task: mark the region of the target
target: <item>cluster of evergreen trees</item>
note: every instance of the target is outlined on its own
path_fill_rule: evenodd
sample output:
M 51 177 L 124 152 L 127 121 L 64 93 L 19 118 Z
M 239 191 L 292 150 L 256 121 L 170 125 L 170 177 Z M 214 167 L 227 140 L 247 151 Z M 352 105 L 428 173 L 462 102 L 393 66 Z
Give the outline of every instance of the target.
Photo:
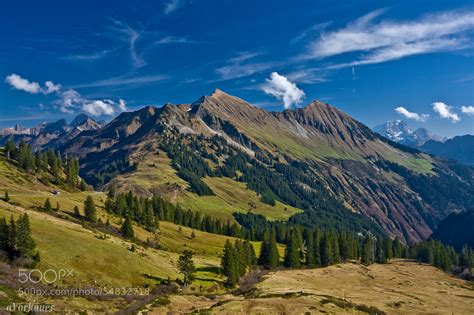
M 239 237 L 243 237 L 244 233 L 238 224 L 229 220 L 225 221 L 206 214 L 202 214 L 200 211 L 184 210 L 178 205 L 173 204 L 156 195 L 150 198 L 136 196 L 131 192 L 123 194 L 116 194 L 112 191 L 105 203 L 105 208 L 107 212 L 116 214 L 124 218 L 128 218 L 139 223 L 147 229 L 153 232 L 159 225 L 159 221 L 165 221 L 172 222 L 176 224 L 211 233 Z
M 257 266 L 257 258 L 252 244 L 247 240 L 244 241 L 236 240 L 233 245 L 228 239 L 225 244 L 223 254 L 221 258 L 221 265 L 223 273 L 226 277 L 226 286 L 232 288 L 238 283 L 239 278 L 246 274 L 252 266 Z
M 33 264 L 39 262 L 39 253 L 34 251 L 36 245 L 31 235 L 31 232 L 28 215 L 25 213 L 20 216 L 16 222 L 12 215 L 8 223 L 4 216 L 0 221 L 0 249 L 5 252 L 9 260 L 14 260 L 22 258 L 32 259 Z
M 17 148 L 12 140 L 8 140 L 5 146 L 5 156 L 9 159 L 16 161 L 18 165 L 18 167 L 29 173 L 37 173 L 35 174 L 47 173 L 51 174 L 53 182 L 58 185 L 63 184 L 73 188 L 78 188 L 82 190 L 86 190 L 86 183 L 79 176 L 79 163 L 77 158 L 69 156 L 64 162 L 60 154 L 50 150 L 44 151 L 46 152 L 37 151 L 33 153 L 31 146 L 25 142 L 21 141 Z

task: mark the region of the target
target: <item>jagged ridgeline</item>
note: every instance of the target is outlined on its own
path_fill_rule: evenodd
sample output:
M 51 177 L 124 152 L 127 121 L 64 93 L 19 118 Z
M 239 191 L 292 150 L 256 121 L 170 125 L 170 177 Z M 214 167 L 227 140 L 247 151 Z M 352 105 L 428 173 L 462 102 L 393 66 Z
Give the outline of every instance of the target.
M 264 215 L 308 226 L 345 228 L 355 231 L 383 231 L 409 242 L 428 238 L 439 222 L 453 211 L 463 211 L 473 207 L 474 184 L 472 168 L 467 172 L 458 164 L 447 162 L 385 139 L 348 115 L 325 103 L 315 101 L 303 108 L 278 112 L 268 112 L 221 91 L 217 90 L 192 104 L 166 105 L 160 108 L 149 107 L 133 112 L 123 113 L 103 128 L 83 132 L 59 145 L 61 152 L 78 156 L 80 161 L 80 175 L 97 188 L 108 189 L 113 186 L 120 191 L 150 196 L 156 194 L 194 210 L 211 211 L 216 215 L 224 215 L 224 211 L 258 213 L 259 207 L 266 208 Z M 237 200 L 225 210 L 219 206 L 234 196 Z M 258 199 L 251 199 L 250 195 L 258 192 Z

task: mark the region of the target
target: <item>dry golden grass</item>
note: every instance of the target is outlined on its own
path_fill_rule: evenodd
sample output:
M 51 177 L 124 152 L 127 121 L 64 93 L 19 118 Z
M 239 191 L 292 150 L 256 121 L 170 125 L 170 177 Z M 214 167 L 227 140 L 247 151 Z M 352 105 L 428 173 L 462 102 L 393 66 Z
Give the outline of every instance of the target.
M 395 261 L 385 265 L 376 264 L 366 267 L 359 264 L 349 263 L 318 269 L 296 270 L 284 270 L 270 273 L 265 280 L 256 285 L 257 290 L 250 296 L 244 298 L 240 296 L 222 295 L 212 300 L 205 297 L 171 297 L 171 303 L 166 307 L 155 308 L 153 314 L 165 314 L 168 310 L 176 313 L 207 309 L 213 314 L 289 314 L 344 313 L 363 314 L 369 311 L 391 314 L 472 314 L 474 310 L 474 285 L 469 282 L 456 278 L 433 267 L 408 261 Z

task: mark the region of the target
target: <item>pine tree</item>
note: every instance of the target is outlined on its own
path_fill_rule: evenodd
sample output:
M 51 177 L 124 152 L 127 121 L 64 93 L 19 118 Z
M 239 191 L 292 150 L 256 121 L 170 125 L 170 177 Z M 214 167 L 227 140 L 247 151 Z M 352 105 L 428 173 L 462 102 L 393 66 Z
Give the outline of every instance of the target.
M 387 261 L 388 261 L 393 258 L 393 247 L 392 240 L 389 238 L 391 237 L 386 236 L 384 239 L 384 248 L 385 254 Z M 403 255 L 402 255 L 400 256 L 405 256 Z
M 193 256 L 193 252 L 189 250 L 184 250 L 182 255 L 179 256 L 178 261 L 178 269 L 183 276 L 183 283 L 185 287 L 194 280 L 195 266 L 194 267 Z
M 90 222 L 96 222 L 97 220 L 96 214 L 96 210 L 93 198 L 90 196 L 88 196 L 85 201 L 84 204 L 84 212 L 86 220 Z
M 128 239 L 133 239 L 134 237 L 134 232 L 131 218 L 130 217 L 128 214 L 122 225 L 120 230 L 123 236 Z
M 78 206 L 75 206 L 74 209 L 74 216 L 79 217 L 81 216 L 80 213 Z
M 373 263 L 374 261 L 374 244 L 373 237 L 369 235 L 364 239 L 364 240 L 362 248 L 361 263 L 365 265 L 369 265 Z
M 321 265 L 324 267 L 328 266 L 333 264 L 333 259 L 334 255 L 333 250 L 333 243 L 330 236 L 329 232 L 326 232 L 321 241 Z
M 52 211 L 52 206 L 49 198 L 46 199 L 43 209 L 44 207 L 44 211 L 48 212 Z
M 305 256 L 305 260 L 304 262 L 306 266 L 310 267 L 314 267 L 315 265 L 314 244 L 314 237 L 313 232 L 307 229 L 305 229 Z
M 10 201 L 10 197 L 8 191 L 5 191 L 4 197 L 4 201 L 8 203 Z
M 5 154 L 8 159 L 13 158 L 13 156 L 16 150 L 16 147 L 14 143 L 10 138 L 5 145 Z
M 21 215 L 17 222 L 17 228 L 16 241 L 15 239 L 16 244 L 16 248 L 20 257 L 26 257 L 31 256 L 36 245 L 31 235 L 31 231 L 29 221 L 28 215 L 26 214 Z
M 285 250 L 284 265 L 285 267 L 290 268 L 298 268 L 301 266 L 300 255 L 300 246 L 297 233 L 298 233 L 297 229 L 293 228 L 292 230 L 291 228 L 290 236 Z
M 237 259 L 237 254 L 234 247 L 230 241 L 231 240 L 227 240 L 225 244 L 224 249 L 223 255 L 221 258 L 221 265 L 223 274 L 227 277 L 225 283 L 227 287 L 232 288 L 237 284 L 239 276 L 238 274 Z

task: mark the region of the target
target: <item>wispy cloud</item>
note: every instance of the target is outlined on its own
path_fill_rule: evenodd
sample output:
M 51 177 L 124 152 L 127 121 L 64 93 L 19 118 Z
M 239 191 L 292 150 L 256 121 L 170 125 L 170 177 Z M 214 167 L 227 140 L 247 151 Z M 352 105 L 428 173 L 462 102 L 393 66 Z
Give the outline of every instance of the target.
M 229 64 L 216 69 L 216 73 L 220 76 L 220 80 L 229 80 L 249 76 L 269 69 L 276 66 L 276 62 L 246 62 L 262 54 L 259 52 L 244 52 L 237 55 L 229 60 Z
M 166 80 L 168 77 L 165 75 L 153 75 L 135 76 L 131 76 L 128 74 L 126 75 L 118 76 L 92 82 L 79 84 L 71 86 L 71 88 L 79 89 L 80 88 L 103 87 L 113 87 L 120 86 L 135 87 L 150 84 L 156 83 L 160 81 Z
M 470 116 L 474 116 L 474 106 L 462 106 L 461 109 L 461 111 L 465 114 L 469 115 Z
M 402 58 L 411 55 L 451 50 L 458 50 L 466 47 L 466 42 L 463 37 L 464 32 L 474 28 L 474 11 L 450 11 L 426 15 L 411 21 L 386 21 L 375 22 L 386 10 L 377 10 L 361 17 L 343 28 L 329 32 L 321 31 L 318 39 L 314 40 L 309 44 L 307 53 L 300 58 L 305 59 L 318 59 L 353 52 L 369 53 L 353 61 L 334 66 L 334 68 L 383 62 Z
M 166 36 L 155 42 L 155 44 L 159 45 L 164 44 L 194 44 L 199 43 L 198 41 L 187 39 L 189 38 L 184 37 Z
M 408 111 L 405 107 L 399 107 L 395 108 L 395 110 L 398 114 L 402 115 L 407 118 L 410 119 L 417 121 L 422 122 L 426 121 L 429 117 L 429 114 L 420 114 L 413 112 Z
M 74 54 L 63 57 L 63 59 L 67 60 L 76 61 L 94 61 L 102 59 L 110 55 L 116 49 L 111 49 L 109 50 L 103 50 L 95 52 L 88 54 Z
M 144 66 L 147 64 L 142 55 L 137 49 L 137 44 L 143 33 L 143 31 L 140 31 L 133 28 L 126 23 L 121 21 L 116 20 L 112 20 L 114 25 L 109 28 L 118 34 L 119 34 L 119 39 L 127 44 L 128 49 L 131 61 L 134 68 L 139 68 Z
M 171 14 L 172 13 L 185 5 L 186 0 L 169 0 L 165 5 L 164 9 L 164 13 L 167 15 Z
M 6 77 L 5 82 L 14 88 L 31 94 L 38 94 L 40 93 L 45 94 L 49 94 L 54 92 L 58 92 L 61 88 L 61 85 L 53 83 L 52 81 L 46 81 L 44 87 L 41 87 L 38 82 L 30 81 L 16 74 L 11 74 Z
M 320 23 L 312 26 L 306 29 L 302 32 L 290 40 L 290 44 L 294 45 L 295 44 L 309 37 L 314 37 L 316 33 L 317 33 L 331 25 L 331 22 L 323 22 L 325 23 Z
M 305 95 L 304 91 L 300 89 L 293 83 L 289 81 L 286 77 L 281 75 L 276 72 L 272 72 L 270 76 L 271 77 L 266 79 L 266 83 L 261 86 L 261 88 L 265 93 L 273 96 L 279 99 L 283 100 L 284 105 L 285 109 L 291 108 L 292 105 L 301 103 L 302 99 L 306 96 Z
M 312 84 L 317 83 L 326 82 L 327 80 L 321 70 L 322 69 L 316 68 L 306 68 L 308 69 L 303 69 L 292 72 L 287 75 L 288 79 L 292 81 L 297 83 Z
M 450 106 L 442 102 L 434 102 L 433 104 L 432 102 L 432 107 L 435 112 L 438 113 L 439 117 L 450 120 L 450 121 L 455 123 L 459 121 L 460 121 L 460 119 L 458 115 L 452 110 L 452 106 Z

